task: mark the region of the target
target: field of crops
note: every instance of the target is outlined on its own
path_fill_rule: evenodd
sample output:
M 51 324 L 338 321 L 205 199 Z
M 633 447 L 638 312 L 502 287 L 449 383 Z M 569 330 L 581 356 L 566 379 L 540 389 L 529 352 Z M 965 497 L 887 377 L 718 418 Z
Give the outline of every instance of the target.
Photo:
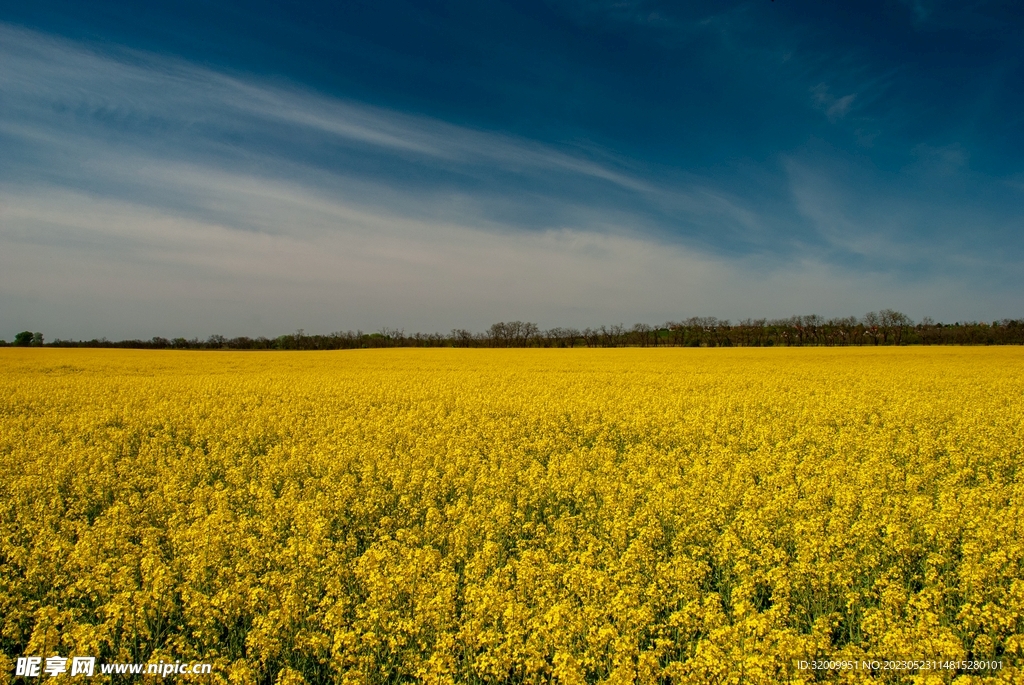
M 1018 348 L 427 350 L 270 353 L 0 349 L 0 665 L 10 674 L 19 655 L 92 655 L 108 661 L 187 660 L 213 662 L 213 673 L 196 681 L 246 683 L 532 683 L 1023 682 L 1024 633 L 1024 351 Z M 813 670 L 816 661 L 889 662 L 895 670 Z M 1002 661 L 999 670 L 948 670 L 942 663 Z M 925 660 L 925 670 L 897 669 L 907 660 Z

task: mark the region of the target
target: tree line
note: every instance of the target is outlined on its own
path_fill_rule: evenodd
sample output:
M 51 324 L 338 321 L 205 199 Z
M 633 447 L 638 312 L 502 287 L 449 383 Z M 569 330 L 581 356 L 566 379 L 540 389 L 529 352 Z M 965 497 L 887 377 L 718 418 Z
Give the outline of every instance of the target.
M 825 319 L 819 315 L 796 316 L 785 319 L 746 319 L 737 322 L 713 317 L 695 317 L 654 326 L 640 323 L 628 327 L 621 324 L 582 329 L 557 327 L 543 330 L 534 323 L 518 321 L 495 323 L 482 333 L 457 328 L 448 333 L 406 334 L 403 330 L 384 328 L 376 332 L 349 331 L 326 334 L 307 334 L 302 330 L 274 338 L 212 335 L 205 339 L 185 338 L 110 341 L 104 338 L 85 341 L 57 340 L 47 343 L 41 333 L 25 331 L 16 335 L 12 346 L 25 346 L 148 349 L 314 350 L 404 347 L 521 348 L 526 347 L 568 348 L 577 347 L 726 347 L 928 345 L 991 345 L 1024 344 L 1024 320 L 1005 319 L 991 322 L 960 322 L 945 324 L 926 318 L 916 323 L 898 311 L 885 309 L 862 316 Z M 0 339 L 0 347 L 9 345 Z

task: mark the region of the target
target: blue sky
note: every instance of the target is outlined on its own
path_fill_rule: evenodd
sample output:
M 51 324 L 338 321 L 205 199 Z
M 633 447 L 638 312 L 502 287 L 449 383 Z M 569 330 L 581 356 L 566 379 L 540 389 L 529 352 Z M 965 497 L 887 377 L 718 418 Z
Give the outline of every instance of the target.
M 62 338 L 280 334 L 287 331 L 481 329 L 498 320 L 523 319 L 546 326 L 655 323 L 704 314 L 723 318 L 856 315 L 885 307 L 948 321 L 1024 317 L 1024 61 L 1024 21 L 1016 3 L 918 0 L 852 4 L 789 0 L 706 3 L 599 2 L 411 3 L 50 2 L 0 4 L 0 338 L 27 328 Z

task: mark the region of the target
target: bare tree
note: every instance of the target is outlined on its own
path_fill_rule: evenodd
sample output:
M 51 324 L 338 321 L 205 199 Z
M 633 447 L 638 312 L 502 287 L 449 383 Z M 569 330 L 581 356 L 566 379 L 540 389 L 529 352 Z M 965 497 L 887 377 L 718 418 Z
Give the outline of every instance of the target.
M 883 333 L 884 340 L 886 343 L 891 335 L 894 345 L 900 345 L 905 335 L 906 328 L 913 324 L 909 317 L 902 313 L 891 309 L 884 309 L 879 312 L 880 323 Z
M 577 342 L 582 339 L 583 336 L 579 330 L 575 328 L 567 328 L 563 330 L 566 347 L 572 348 L 575 347 Z
M 451 336 L 454 346 L 459 347 L 470 347 L 474 340 L 474 334 L 468 330 L 464 329 L 453 329 L 451 332 Z
M 646 347 L 650 345 L 652 341 L 652 327 L 649 325 L 641 323 L 637 323 L 632 328 L 630 332 L 632 341 L 633 343 L 642 347 Z
M 488 331 L 488 339 L 493 347 L 508 347 L 512 346 L 523 347 L 532 343 L 539 344 L 540 331 L 536 323 L 517 321 L 511 322 L 501 322 L 491 325 Z
M 873 340 L 875 345 L 878 345 L 878 340 L 881 333 L 881 318 L 877 312 L 872 311 L 867 313 L 863 318 L 863 323 L 865 327 L 865 335 L 870 335 Z

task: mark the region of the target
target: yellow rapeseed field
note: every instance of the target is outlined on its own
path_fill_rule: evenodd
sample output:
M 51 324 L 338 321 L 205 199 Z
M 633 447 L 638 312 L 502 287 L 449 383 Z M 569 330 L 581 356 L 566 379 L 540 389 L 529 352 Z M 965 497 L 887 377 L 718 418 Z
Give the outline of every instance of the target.
M 1018 348 L 430 350 L 269 353 L 0 349 L 0 664 L 9 675 L 21 655 L 93 655 L 105 661 L 188 660 L 214 663 L 211 675 L 176 677 L 181 682 L 284 683 L 537 683 L 1024 682 L 1024 350 Z M 108 682 L 63 674 L 71 682 Z

